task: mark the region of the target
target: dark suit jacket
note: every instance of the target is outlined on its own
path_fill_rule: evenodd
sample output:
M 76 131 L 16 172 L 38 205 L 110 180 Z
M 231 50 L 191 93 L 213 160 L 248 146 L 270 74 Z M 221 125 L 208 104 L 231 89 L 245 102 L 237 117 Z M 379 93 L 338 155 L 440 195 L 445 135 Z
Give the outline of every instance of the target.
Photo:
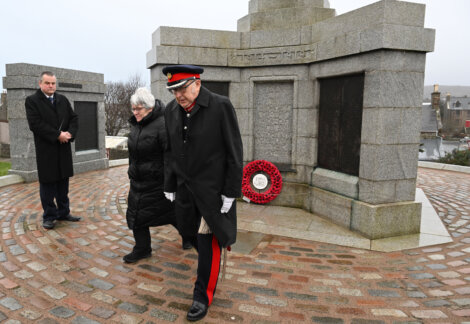
M 26 114 L 30 130 L 33 132 L 36 152 L 36 157 L 39 181 L 43 183 L 49 183 L 73 176 L 73 165 L 70 141 L 62 145 L 58 139 L 61 131 L 69 131 L 74 139 L 78 130 L 78 117 L 73 110 L 70 103 L 66 97 L 56 92 L 54 106 L 40 89 L 34 94 L 27 97 L 25 102 Z
M 241 184 L 243 168 L 243 158 L 242 141 L 234 108 L 228 98 L 213 93 L 202 86 L 192 111 L 188 124 L 186 143 L 183 138 L 183 120 L 185 113 L 180 105 L 174 100 L 167 105 L 165 112 L 165 118 L 168 142 L 168 152 L 166 156 L 164 192 L 176 192 L 176 215 L 181 235 L 196 234 L 199 221 L 195 222 L 190 220 L 202 215 L 223 247 L 233 244 L 236 239 L 236 205 L 235 201 L 229 213 L 220 214 L 222 203 L 221 195 L 237 199 L 241 194 Z M 177 193 L 183 185 L 191 193 L 192 199 L 188 199 L 187 195 Z

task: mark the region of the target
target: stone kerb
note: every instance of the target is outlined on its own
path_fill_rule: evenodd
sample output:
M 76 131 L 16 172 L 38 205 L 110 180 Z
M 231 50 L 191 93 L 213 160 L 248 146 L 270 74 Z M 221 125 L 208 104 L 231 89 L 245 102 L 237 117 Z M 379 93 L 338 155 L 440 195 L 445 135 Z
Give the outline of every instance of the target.
M 253 13 L 267 11 L 275 9 L 289 8 L 294 7 L 308 7 L 329 8 L 330 6 L 328 0 L 249 0 L 249 13 Z
M 39 74 L 44 71 L 52 71 L 57 77 L 57 91 L 67 97 L 74 108 L 75 102 L 97 102 L 97 131 L 98 144 L 96 149 L 76 152 L 74 142 L 72 146 L 74 165 L 74 169 L 76 173 L 106 168 L 109 166 L 106 157 L 105 144 L 104 140 L 105 136 L 104 126 L 105 122 L 104 107 L 104 97 L 105 87 L 103 74 L 26 63 L 6 64 L 6 76 L 3 83 L 7 91 L 8 103 L 8 116 L 11 142 L 10 151 L 12 166 L 10 173 L 21 176 L 28 182 L 37 180 L 36 159 L 36 154 L 34 146 L 34 139 L 27 123 L 24 104 L 26 97 L 34 93 L 38 88 Z

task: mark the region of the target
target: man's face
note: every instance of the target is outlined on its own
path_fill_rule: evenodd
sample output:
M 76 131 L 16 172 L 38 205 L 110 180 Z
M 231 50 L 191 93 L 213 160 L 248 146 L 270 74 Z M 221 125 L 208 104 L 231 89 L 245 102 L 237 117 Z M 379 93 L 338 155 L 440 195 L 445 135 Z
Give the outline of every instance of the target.
M 40 81 L 39 82 L 40 90 L 41 88 L 42 92 L 49 96 L 51 96 L 55 93 L 56 89 L 56 78 L 55 76 L 43 75 Z
M 187 87 L 182 87 L 172 91 L 173 95 L 174 95 L 176 100 L 181 107 L 186 108 L 190 106 L 195 100 L 198 97 L 201 85 L 201 80 L 197 80 L 193 82 Z

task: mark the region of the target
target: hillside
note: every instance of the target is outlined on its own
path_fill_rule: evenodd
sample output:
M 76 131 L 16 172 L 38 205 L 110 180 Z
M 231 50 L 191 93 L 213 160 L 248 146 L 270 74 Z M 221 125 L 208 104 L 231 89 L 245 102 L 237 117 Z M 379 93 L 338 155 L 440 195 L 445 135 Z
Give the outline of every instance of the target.
M 441 99 L 445 98 L 446 94 L 449 93 L 453 96 L 461 97 L 465 96 L 469 96 L 470 98 L 470 86 L 455 86 L 439 85 L 439 91 L 441 94 Z M 425 85 L 424 88 L 423 95 L 423 99 L 427 99 L 430 100 L 434 87 L 433 85 Z

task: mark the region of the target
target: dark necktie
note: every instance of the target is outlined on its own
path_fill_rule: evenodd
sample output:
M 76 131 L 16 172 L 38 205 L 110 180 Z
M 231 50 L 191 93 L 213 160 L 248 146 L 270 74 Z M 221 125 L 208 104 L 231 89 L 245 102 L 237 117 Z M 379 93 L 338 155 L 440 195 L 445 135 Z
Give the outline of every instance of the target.
M 54 98 L 52 96 L 48 98 L 50 101 L 52 105 L 54 102 Z

